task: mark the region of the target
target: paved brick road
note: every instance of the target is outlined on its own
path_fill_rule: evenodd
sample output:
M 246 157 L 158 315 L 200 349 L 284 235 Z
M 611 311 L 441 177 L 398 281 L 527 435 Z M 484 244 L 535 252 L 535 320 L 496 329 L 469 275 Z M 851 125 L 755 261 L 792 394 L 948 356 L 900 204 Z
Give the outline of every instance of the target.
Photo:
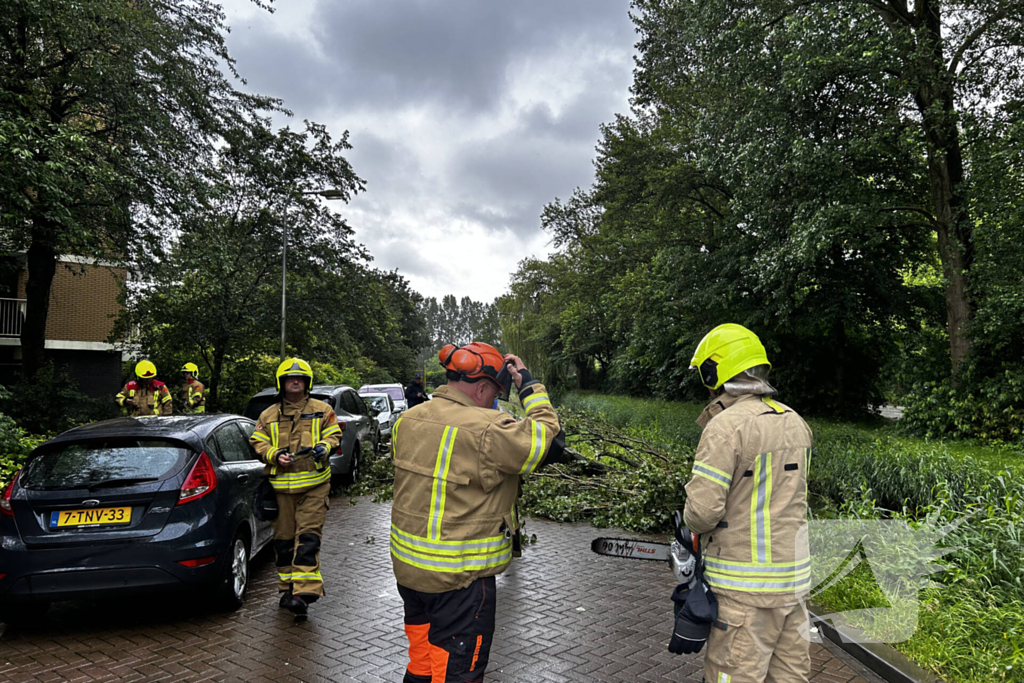
M 55 606 L 42 625 L 31 629 L 6 628 L 0 636 L 0 681 L 247 681 L 400 681 L 405 663 L 405 642 L 401 624 L 401 604 L 393 580 L 388 552 L 389 506 L 337 497 L 332 502 L 322 560 L 329 597 L 313 606 L 310 620 L 298 624 L 290 614 L 277 608 L 272 562 L 265 556 L 256 559 L 247 606 L 227 615 L 206 610 L 199 597 L 132 601 L 121 604 L 71 603 Z M 673 657 L 666 650 L 671 624 L 672 574 L 660 563 L 598 557 L 588 550 L 595 535 L 615 535 L 586 526 L 531 520 L 527 529 L 539 539 L 498 581 L 498 624 L 487 680 L 492 681 L 701 681 L 701 658 Z M 813 645 L 814 683 L 881 683 L 837 651 Z

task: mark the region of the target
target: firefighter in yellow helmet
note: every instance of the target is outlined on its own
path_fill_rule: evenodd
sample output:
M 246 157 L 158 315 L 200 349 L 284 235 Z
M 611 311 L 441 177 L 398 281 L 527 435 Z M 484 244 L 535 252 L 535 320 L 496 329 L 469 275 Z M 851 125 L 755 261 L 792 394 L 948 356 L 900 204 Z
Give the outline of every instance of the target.
M 792 409 L 770 397 L 777 392 L 767 381 L 770 365 L 764 348 L 756 334 L 737 324 L 724 324 L 713 329 L 699 344 L 690 363 L 714 398 L 697 420 L 704 429 L 695 456 L 691 479 L 686 486 L 685 523 L 690 531 L 701 535 L 706 582 L 717 601 L 717 621 L 697 627 L 677 613 L 672 652 L 694 652 L 707 640 L 704 679 L 709 683 L 806 683 L 810 677 L 810 663 L 805 600 L 810 588 L 809 551 L 805 531 L 807 469 L 811 458 L 812 434 L 805 421 Z
M 135 367 L 136 380 L 128 381 L 115 398 L 119 405 L 125 408 L 129 417 L 136 417 L 148 415 L 169 415 L 173 414 L 172 399 L 170 392 L 165 384 L 155 379 L 157 373 L 155 365 L 150 360 L 141 360 Z
M 278 400 L 261 413 L 250 442 L 266 465 L 265 470 L 275 491 L 279 511 L 274 523 L 274 544 L 281 606 L 298 615 L 305 615 L 309 605 L 324 595 L 319 556 L 323 526 L 326 518 L 331 475 L 329 456 L 339 445 L 342 429 L 332 408 L 327 403 L 308 397 L 314 378 L 310 365 L 302 359 L 288 358 L 280 364 L 276 373 Z
M 519 527 L 515 505 L 521 476 L 529 475 L 544 465 L 562 460 L 565 438 L 545 387 L 533 378 L 517 356 L 504 356 L 490 345 L 476 342 L 460 348 L 448 344 L 438 355 L 449 382 L 434 393 L 432 400 L 406 410 L 393 429 L 392 442 L 395 470 L 390 546 L 394 572 L 404 604 L 404 627 L 409 643 L 409 663 L 403 680 L 407 683 L 450 681 L 483 681 L 495 625 L 495 576 L 510 566 Z M 498 396 L 507 396 L 514 381 L 527 417 L 519 422 L 507 413 L 492 408 Z
M 183 413 L 205 413 L 205 386 L 198 379 L 199 370 L 196 364 L 189 362 L 184 364 L 181 370 L 183 382 L 178 391 L 178 400 Z

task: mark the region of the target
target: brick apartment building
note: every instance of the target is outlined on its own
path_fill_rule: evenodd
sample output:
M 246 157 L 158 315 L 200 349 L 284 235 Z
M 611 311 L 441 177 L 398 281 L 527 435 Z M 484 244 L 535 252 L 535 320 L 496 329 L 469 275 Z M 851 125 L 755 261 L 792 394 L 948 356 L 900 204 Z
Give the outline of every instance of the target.
M 126 277 L 125 269 L 90 258 L 63 256 L 58 266 L 52 286 L 46 332 L 46 353 L 58 367 L 65 367 L 84 393 L 94 397 L 113 396 L 120 389 L 122 352 L 108 341 L 116 318 L 122 309 L 120 301 L 121 287 Z M 22 357 L 20 335 L 25 312 L 25 286 L 27 278 L 24 254 L 5 258 L 7 267 L 0 271 L 0 384 L 11 382 L 16 377 Z

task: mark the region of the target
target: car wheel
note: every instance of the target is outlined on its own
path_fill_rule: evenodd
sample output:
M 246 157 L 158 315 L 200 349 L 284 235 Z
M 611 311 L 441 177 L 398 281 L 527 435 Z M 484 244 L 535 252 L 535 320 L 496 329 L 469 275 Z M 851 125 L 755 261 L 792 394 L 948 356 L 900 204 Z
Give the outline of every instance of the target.
M 233 611 L 238 609 L 244 604 L 249 583 L 249 548 L 246 536 L 241 531 L 236 533 L 230 546 L 223 577 L 217 588 L 217 601 L 225 608 Z
M 353 451 L 350 469 L 347 473 L 342 474 L 340 478 L 341 484 L 346 487 L 350 486 L 358 479 L 360 464 L 360 449 L 358 443 L 357 443 Z
M 0 606 L 0 621 L 10 626 L 27 625 L 34 625 L 41 622 L 50 608 L 50 603 L 27 603 L 23 604 L 12 604 Z

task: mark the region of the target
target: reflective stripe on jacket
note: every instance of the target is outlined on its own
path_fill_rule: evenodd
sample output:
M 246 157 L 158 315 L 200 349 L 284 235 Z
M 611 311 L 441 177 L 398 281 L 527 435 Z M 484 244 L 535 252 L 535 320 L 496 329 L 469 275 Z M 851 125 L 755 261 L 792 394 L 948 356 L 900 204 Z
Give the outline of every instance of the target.
M 266 465 L 264 473 L 269 475 L 272 487 L 279 493 L 300 493 L 329 481 L 331 477 L 329 457 L 318 463 L 307 455 L 299 456 L 288 466 L 277 465 L 274 458 L 280 453 L 289 453 L 295 456 L 300 450 L 322 444 L 331 452 L 339 445 L 342 429 L 333 410 L 327 403 L 310 398 L 300 403 L 282 402 L 275 403 L 262 412 L 250 442 Z
M 519 394 L 528 416 L 519 422 L 503 411 L 477 407 L 464 393 L 448 385 L 438 389 L 431 400 L 406 411 L 393 429 L 392 444 L 395 467 L 394 497 L 390 543 L 394 572 L 399 584 L 421 592 L 437 593 L 468 587 L 475 579 L 503 572 L 512 559 L 512 534 L 518 529 L 515 508 L 520 476 L 534 472 L 549 457 L 559 456 L 562 442 L 558 418 L 542 384 L 534 384 Z
M 115 397 L 116 402 L 126 409 L 129 417 L 135 417 L 149 415 L 173 415 L 172 397 L 169 390 L 163 382 L 152 380 L 148 386 L 134 380 L 128 382 Z M 125 405 L 125 400 L 131 398 L 133 403 Z
M 726 591 L 736 600 L 759 607 L 778 607 L 806 594 L 810 588 L 810 564 L 806 530 L 806 476 L 810 461 L 813 434 L 798 413 L 771 398 L 748 394 L 737 397 L 724 394 L 705 409 L 699 422 L 707 421 L 694 460 L 691 480 L 686 486 L 685 524 L 691 531 L 704 535 L 706 576 L 714 591 Z
M 184 383 L 179 391 L 179 399 L 185 413 L 205 413 L 205 386 L 200 382 L 196 380 L 192 380 Z

